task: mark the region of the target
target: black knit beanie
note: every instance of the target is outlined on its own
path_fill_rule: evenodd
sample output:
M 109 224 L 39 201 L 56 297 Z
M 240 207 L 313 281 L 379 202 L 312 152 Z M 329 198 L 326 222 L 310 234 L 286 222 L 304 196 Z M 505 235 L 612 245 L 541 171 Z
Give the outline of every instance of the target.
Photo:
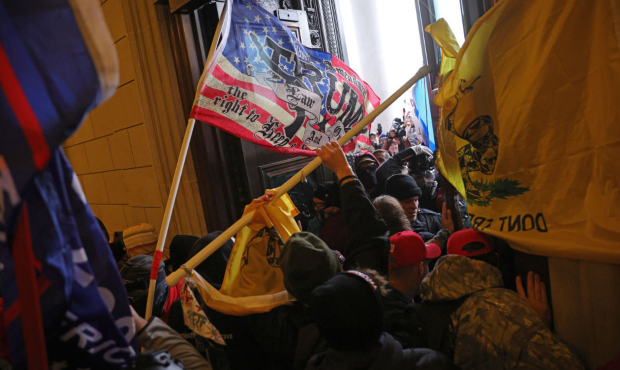
M 400 201 L 416 196 L 421 197 L 423 193 L 415 181 L 410 175 L 404 174 L 396 174 L 388 178 L 385 187 L 385 194 L 389 195 L 395 198 Z
M 331 348 L 344 351 L 369 349 L 378 343 L 382 330 L 384 315 L 383 300 L 378 286 L 371 276 L 359 271 L 346 271 L 335 276 L 312 292 L 310 304 L 311 313 L 317 324 L 322 337 Z
M 326 203 L 325 206 L 328 207 L 333 206 L 340 207 L 340 202 L 339 189 L 338 184 L 331 181 L 329 181 L 322 184 L 319 184 L 317 188 L 314 192 L 313 197 L 321 200 Z

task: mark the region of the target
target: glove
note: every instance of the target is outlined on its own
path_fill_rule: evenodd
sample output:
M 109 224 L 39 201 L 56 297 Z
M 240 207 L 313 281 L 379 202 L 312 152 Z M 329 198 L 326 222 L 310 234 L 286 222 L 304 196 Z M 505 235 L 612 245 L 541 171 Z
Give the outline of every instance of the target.
M 432 158 L 433 156 L 433 151 L 428 148 L 428 147 L 421 145 L 414 145 L 416 146 L 412 146 L 411 148 L 414 152 L 416 156 L 422 154 L 424 154 Z

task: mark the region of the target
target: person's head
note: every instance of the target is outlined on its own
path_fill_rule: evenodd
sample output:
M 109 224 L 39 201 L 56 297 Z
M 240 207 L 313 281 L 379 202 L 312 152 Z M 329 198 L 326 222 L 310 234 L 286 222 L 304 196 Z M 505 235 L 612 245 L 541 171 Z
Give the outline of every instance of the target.
M 388 148 L 388 150 L 392 156 L 396 155 L 400 150 L 399 148 L 400 142 L 398 138 L 394 138 L 390 144 Z
M 377 160 L 379 165 L 383 164 L 386 160 L 390 158 L 390 157 L 389 153 L 386 150 L 380 149 L 374 151 L 373 154 Z
M 125 256 L 127 252 L 122 240 L 122 232 L 115 232 L 113 241 L 110 241 L 110 235 L 107 229 L 104 224 L 99 218 L 95 217 L 109 246 L 114 258 L 117 263 Z
M 416 233 L 412 231 L 404 231 L 391 236 L 390 241 L 389 272 L 390 284 L 396 289 L 400 291 L 411 299 L 416 294 L 423 279 L 427 275 L 429 271 L 428 265 L 431 260 L 440 256 L 441 252 L 440 247 L 433 243 L 426 245 L 420 236 Z
M 385 194 L 392 196 L 398 200 L 406 215 L 409 220 L 413 221 L 417 219 L 418 208 L 419 204 L 419 198 L 423 195 L 421 190 L 411 176 L 404 174 L 396 174 L 388 178 L 385 187 Z
M 128 257 L 134 257 L 138 255 L 153 255 L 155 251 L 158 238 L 153 226 L 147 223 L 141 223 L 129 227 L 124 230 L 122 236 L 123 242 L 127 250 Z
M 338 183 L 329 181 L 322 184 L 319 184 L 316 190 L 314 191 L 313 196 L 314 209 L 318 218 L 322 222 L 328 219 L 331 215 L 339 210 L 340 204 Z
M 435 180 L 435 176 L 433 172 L 433 171 L 428 170 L 421 173 L 411 173 L 411 175 L 418 186 L 422 189 L 432 186 Z
M 373 204 L 386 223 L 388 227 L 390 235 L 393 235 L 399 232 L 404 231 L 411 230 L 411 225 L 402 207 L 397 199 L 388 195 L 382 195 L 373 200 Z
M 113 240 L 109 244 L 115 259 L 120 268 L 122 264 L 125 257 L 128 258 L 127 254 L 127 250 L 123 240 L 123 231 L 115 231 L 113 235 Z
M 312 292 L 310 303 L 310 311 L 319 329 L 320 334 L 330 348 L 343 351 L 354 351 L 367 350 L 377 345 L 382 332 L 384 317 L 384 307 L 381 289 L 372 276 L 360 271 L 351 270 L 337 274 Z
M 375 171 L 377 166 L 378 168 L 379 163 L 373 153 L 367 152 L 363 152 L 363 154 L 361 154 L 355 157 L 355 170 L 357 174 L 360 170 L 370 167 L 374 167 Z
M 172 238 L 169 248 L 170 260 L 172 270 L 175 271 L 179 269 L 188 259 L 189 253 L 193 245 L 199 238 L 195 236 L 191 235 L 177 235 Z
M 233 247 L 233 242 L 230 238 L 219 248 L 206 259 L 199 264 L 195 269 L 200 275 L 214 287 L 218 289 L 221 287 L 230 255 Z M 192 258 L 213 241 L 222 234 L 222 231 L 213 231 L 196 240 L 189 250 L 188 259 Z
M 281 252 L 280 259 L 280 267 L 282 271 L 284 285 L 288 292 L 292 295 L 299 301 L 303 303 L 309 303 L 311 292 L 318 286 L 324 283 L 343 269 L 337 254 L 328 247 L 322 240 L 312 233 L 306 232 L 297 232 L 290 237 L 286 242 Z
M 377 135 L 375 133 L 371 133 L 369 137 L 371 141 L 372 142 L 376 143 L 377 141 Z
M 455 232 L 450 235 L 447 244 L 447 254 L 455 254 L 482 261 L 489 263 L 495 267 L 499 267 L 499 256 L 494 250 L 494 246 L 492 238 L 488 235 L 473 229 L 464 229 Z
M 382 145 L 383 145 L 383 144 L 387 139 L 387 133 L 383 133 L 379 135 L 379 144 Z
M 377 160 L 373 154 L 369 153 L 364 153 L 364 154 L 357 156 L 355 162 L 355 171 L 360 181 L 366 190 L 370 194 L 375 190 L 377 183 L 377 179 L 375 174 L 379 164 Z

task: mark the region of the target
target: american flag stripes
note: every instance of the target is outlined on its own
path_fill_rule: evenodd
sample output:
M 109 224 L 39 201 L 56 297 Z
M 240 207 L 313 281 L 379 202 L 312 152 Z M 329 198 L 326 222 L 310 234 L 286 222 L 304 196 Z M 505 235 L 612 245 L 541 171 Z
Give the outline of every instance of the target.
M 244 139 L 279 152 L 311 156 L 315 155 L 313 150 L 328 142 L 340 138 L 379 104 L 379 99 L 369 86 L 352 70 L 337 58 L 329 54 L 304 47 L 287 27 L 268 11 L 250 0 L 229 0 L 227 5 L 228 17 L 223 28 L 223 46 L 206 67 L 198 90 L 191 117 L 215 126 Z M 357 146 L 364 149 L 368 147 L 369 141 L 367 132 L 346 145 L 344 151 L 350 151 Z

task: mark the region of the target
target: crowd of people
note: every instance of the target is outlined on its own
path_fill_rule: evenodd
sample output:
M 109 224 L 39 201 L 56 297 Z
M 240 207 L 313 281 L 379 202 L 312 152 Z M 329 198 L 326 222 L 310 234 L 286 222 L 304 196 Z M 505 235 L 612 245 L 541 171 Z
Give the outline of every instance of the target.
M 277 261 L 287 290 L 296 299 L 293 304 L 276 307 L 268 312 L 242 316 L 226 315 L 202 304 L 202 308 L 225 341 L 225 345 L 196 334 L 185 325 L 179 294 L 180 285 L 169 287 L 164 283 L 165 275 L 179 268 L 221 233 L 213 232 L 203 237 L 178 235 L 172 239 L 167 260 L 161 263 L 153 304 L 153 316 L 147 323 L 144 319 L 153 252 L 157 238 L 154 229 L 149 224 L 140 224 L 114 234 L 111 245 L 130 299 L 141 345 L 147 349 L 167 351 L 186 368 L 223 369 L 583 369 L 580 361 L 552 331 L 545 285 L 534 272 L 530 272 L 524 285 L 519 277 L 514 282 L 515 290 L 505 288 L 505 276 L 500 254 L 492 237 L 468 227 L 466 207 L 460 198 L 455 199 L 455 215 L 447 208 L 435 177 L 432 151 L 421 145 L 412 145 L 391 155 L 388 151 L 380 149 L 347 157 L 336 142 L 331 142 L 316 151 L 323 164 L 333 172 L 338 180 L 321 184 L 314 193 L 314 209 L 321 226 L 317 233 L 302 231 L 292 235 L 284 244 Z M 196 271 L 216 289 L 221 287 L 233 244 L 231 239 L 197 267 Z M 253 201 L 259 203 L 270 202 L 273 195 L 267 194 Z M 455 231 L 455 219 L 466 227 Z
M 382 132 L 382 124 L 377 124 L 378 129 L 377 132 L 370 133 L 369 137 L 374 150 L 384 151 L 391 156 L 409 147 L 417 145 L 426 145 L 425 137 L 419 124 L 415 124 L 412 113 L 403 111 L 403 119 L 395 118 L 392 123 L 390 129 L 386 132 Z M 384 160 L 388 158 L 386 156 Z

